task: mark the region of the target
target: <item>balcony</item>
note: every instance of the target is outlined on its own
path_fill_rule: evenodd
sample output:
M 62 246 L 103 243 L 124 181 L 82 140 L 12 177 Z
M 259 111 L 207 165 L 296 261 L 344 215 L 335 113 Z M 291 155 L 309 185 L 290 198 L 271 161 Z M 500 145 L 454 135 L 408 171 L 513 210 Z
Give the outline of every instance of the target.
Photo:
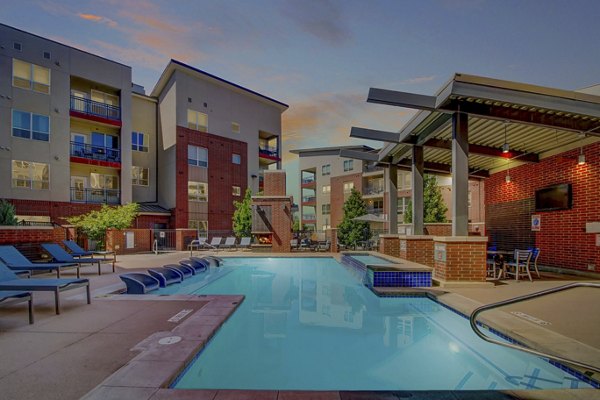
M 316 203 L 316 197 L 314 196 L 303 196 L 302 199 L 302 205 L 315 205 Z
M 121 126 L 121 112 L 120 107 L 95 101 L 80 97 L 71 95 L 70 100 L 70 112 L 71 116 L 86 119 L 90 119 L 98 122 L 102 122 L 111 125 Z
M 363 173 L 366 174 L 373 175 L 377 175 L 384 172 L 382 171 L 384 170 L 382 167 L 370 164 L 365 164 L 363 167 Z
M 314 177 L 305 177 L 301 179 L 301 187 L 304 188 L 315 188 L 316 186 L 316 181 Z
M 382 196 L 385 190 L 383 186 L 375 185 L 373 186 L 366 186 L 363 190 L 363 195 L 366 196 Z
M 76 162 L 95 165 L 120 168 L 121 156 L 120 149 L 116 149 L 102 146 L 87 144 L 79 142 L 70 142 L 70 151 L 71 161 Z
M 367 207 L 366 210 L 368 214 L 380 215 L 384 213 L 384 209 L 382 208 L 371 207 Z
M 72 202 L 90 203 L 97 204 L 120 204 L 120 190 L 116 189 L 99 189 L 87 188 L 83 189 L 79 188 L 71 187 L 70 191 L 71 195 L 70 197 Z
M 275 162 L 281 161 L 281 158 L 279 157 L 278 150 L 276 147 L 264 146 L 259 146 L 259 157 L 260 161 L 264 164 L 271 164 Z
M 315 223 L 316 221 L 316 215 L 314 214 L 303 214 L 302 217 L 302 222 L 305 223 Z

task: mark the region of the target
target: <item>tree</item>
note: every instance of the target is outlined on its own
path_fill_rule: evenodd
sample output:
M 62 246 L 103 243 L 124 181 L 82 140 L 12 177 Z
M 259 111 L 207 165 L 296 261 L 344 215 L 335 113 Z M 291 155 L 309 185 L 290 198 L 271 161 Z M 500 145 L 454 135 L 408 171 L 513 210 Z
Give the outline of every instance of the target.
M 17 225 L 18 222 L 16 216 L 15 217 L 16 211 L 14 205 L 6 200 L 2 199 L 4 200 L 0 200 L 0 225 Z
M 252 198 L 251 200 L 252 192 L 249 188 L 246 191 L 242 202 L 234 201 L 234 205 L 235 209 L 232 219 L 232 227 L 234 232 L 236 236 L 241 237 L 248 237 L 251 235 L 252 225 L 252 210 L 251 206 Z
M 301 230 L 300 221 L 297 215 L 294 216 L 294 217 L 292 229 L 293 232 L 298 232 Z
M 342 221 L 338 226 L 338 231 L 337 231 L 339 242 L 345 246 L 354 245 L 359 241 L 363 240 L 367 240 L 371 237 L 371 233 L 369 223 L 364 221 L 356 221 L 354 218 L 367 214 L 366 208 L 366 204 L 362 198 L 361 194 L 353 188 L 350 195 L 344 204 L 343 209 L 344 212 Z
M 442 197 L 441 191 L 438 185 L 435 176 L 431 175 L 425 175 L 424 180 L 424 192 L 423 196 L 424 206 L 424 222 L 426 223 L 447 222 L 446 213 L 448 209 Z M 412 199 L 408 204 L 404 216 L 404 223 L 412 223 Z
M 86 214 L 67 218 L 67 221 L 85 233 L 89 239 L 99 241 L 100 247 L 104 246 L 105 235 L 107 229 L 115 229 L 119 230 L 129 228 L 132 224 L 138 214 L 139 206 L 137 203 L 131 203 L 121 206 L 110 206 L 103 204 L 100 210 L 94 210 Z

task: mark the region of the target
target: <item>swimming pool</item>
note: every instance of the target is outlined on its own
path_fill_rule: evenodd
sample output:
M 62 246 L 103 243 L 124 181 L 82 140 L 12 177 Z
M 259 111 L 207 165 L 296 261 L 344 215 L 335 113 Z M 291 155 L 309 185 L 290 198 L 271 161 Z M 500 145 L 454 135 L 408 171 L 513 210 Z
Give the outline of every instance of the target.
M 385 259 L 381 257 L 365 254 L 350 254 L 351 257 L 361 262 L 366 265 L 381 265 L 392 264 L 393 262 L 389 260 Z
M 202 284 L 189 279 L 182 284 L 162 289 L 162 293 L 227 294 L 246 294 L 246 299 L 194 361 L 174 383 L 175 388 L 315 390 L 430 390 L 580 388 L 589 386 L 539 358 L 484 342 L 472 332 L 466 319 L 427 298 L 379 298 L 362 285 L 358 279 L 332 258 L 229 258 L 223 267 L 213 269 Z

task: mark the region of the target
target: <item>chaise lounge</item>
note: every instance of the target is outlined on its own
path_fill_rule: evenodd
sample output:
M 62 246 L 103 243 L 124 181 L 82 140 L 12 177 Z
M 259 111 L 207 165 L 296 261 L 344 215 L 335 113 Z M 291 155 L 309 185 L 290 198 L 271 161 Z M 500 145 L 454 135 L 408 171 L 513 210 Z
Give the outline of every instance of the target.
M 113 251 L 86 251 L 80 247 L 77 243 L 71 240 L 63 240 L 63 243 L 67 249 L 73 257 L 86 257 L 90 256 L 93 258 L 94 255 L 100 255 L 104 258 L 101 260 L 107 263 L 112 263 L 112 272 L 115 273 L 116 253 Z M 112 259 L 106 257 L 108 256 L 112 256 Z
M 77 268 L 77 277 L 80 278 L 79 264 L 75 263 L 33 263 L 23 255 L 13 246 L 6 245 L 4 246 L 0 246 L 0 258 L 11 270 L 24 271 L 50 271 L 55 270 L 57 274 L 57 278 L 60 278 L 62 268 Z
M 98 270 L 98 275 L 101 275 L 101 260 L 92 258 L 79 258 L 75 259 L 72 255 L 66 252 L 59 244 L 46 243 L 41 245 L 44 250 L 52 257 L 54 262 L 69 263 L 76 263 L 81 267 L 86 264 L 91 264 L 89 265 L 97 264 Z M 77 269 L 78 272 L 77 277 L 80 278 L 80 268 Z
M 31 293 L 26 291 L 12 291 L 0 290 L 0 303 L 10 304 L 13 303 L 19 303 L 24 301 L 28 301 L 29 324 L 33 324 L 34 322 L 33 306 L 32 301 L 33 301 Z
M 81 287 L 86 287 L 87 303 L 91 305 L 91 297 L 89 283 L 89 279 L 65 279 L 51 278 L 35 279 L 24 279 L 18 278 L 16 274 L 3 263 L 0 261 L 0 290 L 17 291 L 50 291 L 55 293 L 55 308 L 56 314 L 60 314 L 60 292 Z
M 126 284 L 127 294 L 145 294 L 151 291 L 156 290 L 160 287 L 159 280 L 149 275 L 141 273 L 126 273 L 119 276 L 122 281 Z

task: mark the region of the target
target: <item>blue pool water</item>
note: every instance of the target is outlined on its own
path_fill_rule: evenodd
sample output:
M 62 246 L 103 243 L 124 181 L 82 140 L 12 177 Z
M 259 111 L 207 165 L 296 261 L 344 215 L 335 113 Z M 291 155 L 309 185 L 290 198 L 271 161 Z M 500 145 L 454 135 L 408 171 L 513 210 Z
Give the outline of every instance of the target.
M 466 319 L 427 298 L 379 298 L 361 284 L 357 276 L 331 258 L 230 258 L 222 268 L 214 268 L 207 274 L 161 290 L 162 293 L 229 294 L 245 294 L 246 299 L 175 384 L 175 388 L 314 390 L 421 390 L 581 388 L 589 386 L 539 358 L 484 342 L 472 332 Z
M 366 265 L 379 265 L 392 264 L 392 262 L 386 259 L 379 257 L 371 255 L 360 255 L 350 254 L 351 257 L 357 260 Z

